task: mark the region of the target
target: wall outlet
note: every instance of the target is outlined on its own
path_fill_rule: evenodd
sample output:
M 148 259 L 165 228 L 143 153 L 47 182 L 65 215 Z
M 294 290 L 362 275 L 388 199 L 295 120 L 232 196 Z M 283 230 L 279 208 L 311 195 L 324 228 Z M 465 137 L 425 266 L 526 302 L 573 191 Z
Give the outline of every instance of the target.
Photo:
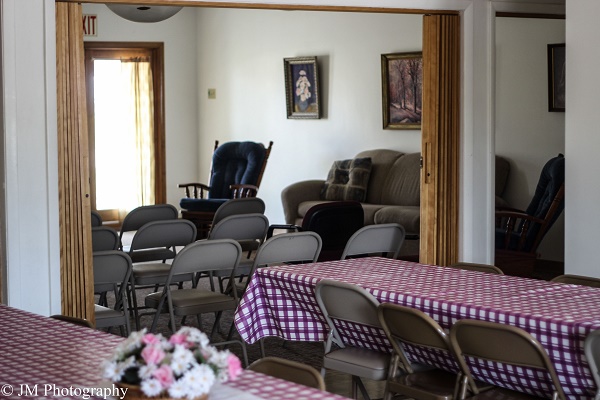
M 216 99 L 216 89 L 208 89 L 208 99 Z

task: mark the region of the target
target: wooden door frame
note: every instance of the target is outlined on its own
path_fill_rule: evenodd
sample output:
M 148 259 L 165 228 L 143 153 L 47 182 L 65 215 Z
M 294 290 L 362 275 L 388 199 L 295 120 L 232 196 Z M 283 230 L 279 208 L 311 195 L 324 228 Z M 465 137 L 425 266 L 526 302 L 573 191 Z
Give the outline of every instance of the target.
M 90 178 L 91 204 L 92 210 L 96 210 L 95 197 L 95 157 L 94 150 L 95 126 L 93 102 L 94 95 L 93 88 L 93 74 L 88 74 L 89 69 L 93 70 L 93 58 L 87 56 L 90 50 L 95 54 L 106 52 L 113 56 L 118 56 L 119 52 L 124 51 L 128 53 L 140 51 L 140 56 L 149 51 L 152 56 L 152 61 L 154 100 L 154 121 L 155 185 L 155 204 L 161 204 L 166 202 L 166 161 L 165 138 L 165 112 L 164 89 L 164 43 L 160 42 L 84 42 L 86 75 L 88 127 L 89 143 L 89 158 Z

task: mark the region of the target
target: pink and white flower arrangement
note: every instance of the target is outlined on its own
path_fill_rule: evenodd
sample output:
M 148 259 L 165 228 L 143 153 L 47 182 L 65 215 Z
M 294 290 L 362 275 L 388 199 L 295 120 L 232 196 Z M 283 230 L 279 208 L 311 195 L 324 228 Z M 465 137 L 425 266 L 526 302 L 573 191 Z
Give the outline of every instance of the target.
M 240 360 L 227 350 L 219 351 L 209 344 L 209 340 L 206 334 L 193 327 L 184 327 L 168 338 L 155 334 L 147 333 L 146 329 L 138 332 L 132 332 L 130 336 L 118 345 L 113 355 L 104 365 L 104 378 L 116 382 L 139 386 L 146 396 L 151 397 L 167 395 L 171 397 L 192 399 L 208 393 L 215 382 L 224 382 L 237 378 L 242 369 Z

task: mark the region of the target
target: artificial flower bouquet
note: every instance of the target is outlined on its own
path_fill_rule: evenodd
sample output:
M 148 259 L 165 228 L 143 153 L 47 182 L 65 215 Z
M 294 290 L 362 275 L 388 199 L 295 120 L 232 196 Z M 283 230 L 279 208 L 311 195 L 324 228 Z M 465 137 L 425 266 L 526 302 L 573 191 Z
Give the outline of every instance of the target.
M 104 377 L 118 384 L 139 386 L 144 395 L 150 397 L 167 396 L 173 398 L 182 398 L 193 399 L 208 394 L 214 382 L 224 382 L 235 379 L 241 371 L 241 361 L 227 350 L 219 351 L 209 344 L 209 340 L 206 334 L 193 327 L 183 327 L 167 339 L 159 334 L 147 333 L 146 329 L 133 333 L 125 340 L 117 346 L 113 355 L 104 365 Z

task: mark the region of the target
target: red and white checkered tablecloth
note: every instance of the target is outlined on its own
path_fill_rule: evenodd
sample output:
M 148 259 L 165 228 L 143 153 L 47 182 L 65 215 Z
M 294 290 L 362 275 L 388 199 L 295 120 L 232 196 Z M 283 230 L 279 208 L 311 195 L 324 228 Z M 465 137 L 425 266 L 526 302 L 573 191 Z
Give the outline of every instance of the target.
M 326 337 L 326 323 L 316 303 L 314 288 L 320 279 L 331 279 L 360 285 L 368 290 L 381 302 L 388 302 L 410 306 L 426 312 L 447 330 L 458 319 L 470 318 L 510 324 L 525 329 L 542 343 L 554 364 L 568 399 L 582 399 L 593 398 L 595 387 L 583 350 L 583 343 L 589 331 L 600 329 L 600 289 L 508 276 L 482 273 L 381 258 L 359 259 L 296 265 L 285 265 L 261 269 L 257 271 L 241 301 L 235 317 L 236 326 L 243 339 L 251 344 L 266 336 L 277 336 L 288 340 L 311 341 L 323 341 Z M 534 371 L 491 363 L 474 365 L 476 376 L 491 383 L 543 396 L 549 388 L 547 378 Z M 355 345 L 389 351 L 389 344 L 382 332 L 370 332 L 355 326 L 340 329 L 345 334 L 352 338 Z M 441 367 L 455 369 L 454 362 L 443 355 L 430 353 L 426 350 L 413 348 L 408 352 L 415 361 L 433 361 Z
M 88 328 L 34 314 L 0 304 L 0 344 L 1 354 L 0 361 L 0 399 L 82 399 L 82 388 L 103 387 L 101 365 L 104 360 L 109 358 L 114 348 L 123 338 Z
M 115 387 L 102 378 L 101 363 L 112 355 L 113 350 L 124 338 L 95 330 L 56 320 L 0 304 L 0 399 L 89 399 L 120 398 L 106 395 Z M 240 394 L 248 394 L 247 398 L 256 399 L 282 400 L 291 398 L 299 400 L 340 400 L 344 397 L 275 378 L 248 370 L 244 370 L 237 380 L 222 384 L 222 388 L 215 388 L 216 393 L 211 393 L 210 398 L 244 398 Z M 84 394 L 83 390 L 92 388 L 104 391 L 99 396 Z

